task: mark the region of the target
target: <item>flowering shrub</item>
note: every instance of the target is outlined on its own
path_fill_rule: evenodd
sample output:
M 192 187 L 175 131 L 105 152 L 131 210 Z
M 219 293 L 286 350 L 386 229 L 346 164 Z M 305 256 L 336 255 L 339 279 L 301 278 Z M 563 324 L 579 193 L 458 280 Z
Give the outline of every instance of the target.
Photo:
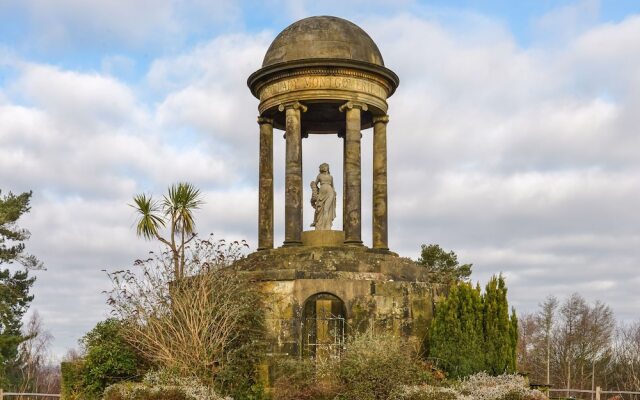
M 440 387 L 425 385 L 421 385 L 417 386 L 406 386 L 394 393 L 390 398 L 401 400 L 465 400 L 469 399 L 465 396 L 461 396 L 455 389 L 446 387 Z
M 173 374 L 169 371 L 157 371 L 148 373 L 145 377 L 142 383 L 129 382 L 117 384 L 110 386 L 105 390 L 103 399 L 106 400 L 232 400 L 229 398 L 223 398 L 215 393 L 212 389 L 204 385 L 195 378 L 181 378 Z
M 392 393 L 404 385 L 427 382 L 430 378 L 430 374 L 425 370 L 424 366 L 408 343 L 400 338 L 389 333 L 368 333 L 357 333 L 349 340 L 346 351 L 339 360 L 336 370 L 337 378 L 341 385 L 340 399 L 351 400 L 369 400 L 393 398 Z
M 474 399 L 481 400 L 541 400 L 547 398 L 540 391 L 529 389 L 526 381 L 524 377 L 517 375 L 509 375 L 491 376 L 485 373 L 480 373 L 471 376 L 460 383 L 459 391 L 463 394 L 469 396 Z
M 418 386 L 405 386 L 394 396 L 399 400 L 547 400 L 547 398 L 541 391 L 529 389 L 526 381 L 523 377 L 516 375 L 511 375 L 491 376 L 485 373 L 480 373 L 471 376 L 449 388 L 424 385 Z

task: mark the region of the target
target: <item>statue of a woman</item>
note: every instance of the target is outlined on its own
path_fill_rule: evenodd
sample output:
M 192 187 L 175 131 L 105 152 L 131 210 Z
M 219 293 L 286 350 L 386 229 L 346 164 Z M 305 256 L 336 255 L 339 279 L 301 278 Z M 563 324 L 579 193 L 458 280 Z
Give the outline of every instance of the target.
M 311 202 L 315 210 L 314 221 L 311 226 L 318 230 L 331 230 L 332 223 L 336 216 L 336 192 L 333 185 L 333 179 L 329 172 L 329 166 L 326 162 L 319 166 L 319 173 L 315 181 L 311 182 L 312 193 Z

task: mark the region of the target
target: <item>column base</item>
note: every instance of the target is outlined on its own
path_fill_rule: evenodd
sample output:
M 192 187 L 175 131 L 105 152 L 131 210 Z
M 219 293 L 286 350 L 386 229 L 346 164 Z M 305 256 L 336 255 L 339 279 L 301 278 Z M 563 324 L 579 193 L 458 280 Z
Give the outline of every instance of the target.
M 272 247 L 259 247 L 258 246 L 257 251 L 271 250 L 274 248 Z
M 283 247 L 295 247 L 302 246 L 302 242 L 300 241 L 284 241 L 283 243 Z
M 364 245 L 362 241 L 346 240 L 344 243 L 345 246 L 361 247 L 365 246 Z

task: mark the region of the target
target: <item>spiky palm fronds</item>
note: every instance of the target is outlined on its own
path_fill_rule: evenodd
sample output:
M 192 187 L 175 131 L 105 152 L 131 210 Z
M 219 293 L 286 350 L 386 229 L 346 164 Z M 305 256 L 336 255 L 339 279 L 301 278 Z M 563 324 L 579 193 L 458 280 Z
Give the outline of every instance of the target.
M 177 230 L 182 232 L 187 235 L 192 235 L 195 231 L 195 224 L 193 216 L 193 211 L 199 208 L 203 203 L 200 197 L 200 190 L 190 183 L 180 182 L 169 187 L 167 196 L 166 194 L 162 203 L 162 208 L 166 216 L 169 217 L 176 226 Z
M 152 196 L 148 196 L 144 194 L 134 195 L 134 204 L 129 204 L 139 213 L 139 218 L 136 227 L 136 233 L 146 239 L 153 239 L 157 237 L 159 228 L 165 226 L 165 222 L 162 217 L 160 204 L 152 199 Z

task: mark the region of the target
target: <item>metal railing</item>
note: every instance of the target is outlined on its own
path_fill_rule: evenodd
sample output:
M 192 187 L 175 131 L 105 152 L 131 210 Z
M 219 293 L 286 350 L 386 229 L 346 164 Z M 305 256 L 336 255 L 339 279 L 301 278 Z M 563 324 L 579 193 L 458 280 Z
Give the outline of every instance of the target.
M 630 391 L 620 391 L 602 390 L 599 386 L 594 390 L 572 389 L 548 389 L 549 392 L 566 393 L 567 395 L 574 394 L 579 394 L 579 393 L 592 395 L 589 398 L 595 398 L 595 400 L 605 400 L 609 398 L 608 394 L 609 395 L 622 395 L 617 399 L 622 400 L 635 400 L 640 399 L 640 392 Z
M 331 315 L 326 317 L 308 318 L 302 322 L 303 355 L 310 355 L 317 356 L 322 355 L 332 357 L 337 357 L 341 354 L 345 347 L 345 318 Z
M 22 393 L 4 392 L 1 388 L 0 390 L 0 400 L 4 400 L 6 396 L 7 397 L 35 398 L 37 399 L 42 398 L 60 398 L 61 394 L 54 394 L 32 393 Z

